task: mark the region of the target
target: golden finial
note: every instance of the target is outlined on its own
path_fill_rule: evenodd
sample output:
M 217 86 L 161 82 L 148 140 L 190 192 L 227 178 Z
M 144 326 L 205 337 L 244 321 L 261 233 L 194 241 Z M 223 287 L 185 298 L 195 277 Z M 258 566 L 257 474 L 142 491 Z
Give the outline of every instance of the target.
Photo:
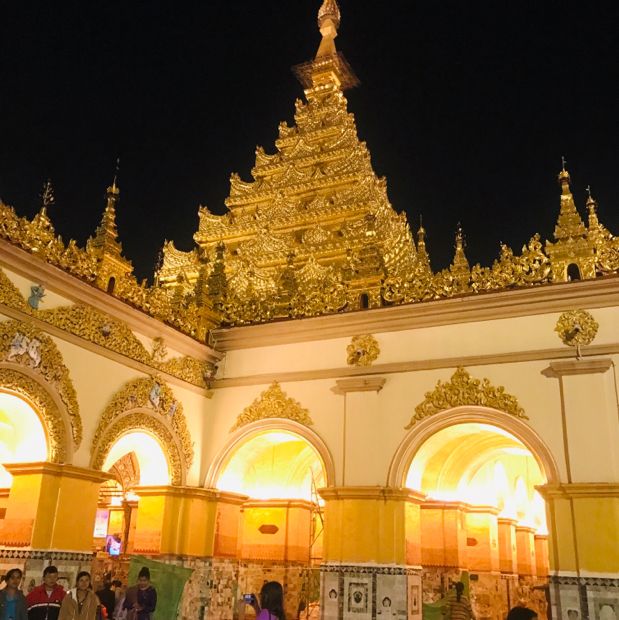
M 318 12 L 318 26 L 324 37 L 323 28 L 331 26 L 335 28 L 335 34 L 337 34 L 337 28 L 339 28 L 341 18 L 341 14 L 336 0 L 324 0 Z
M 47 211 L 47 208 L 51 206 L 55 203 L 55 199 L 51 179 L 48 178 L 43 187 L 41 195 L 41 199 L 42 203 L 41 212 L 45 215 Z
M 119 190 L 117 183 L 118 176 L 119 170 L 120 158 L 117 158 L 115 171 L 112 184 L 107 191 L 109 197 L 110 194 L 118 196 Z
M 563 189 L 563 193 L 569 193 L 569 189 L 570 177 L 569 173 L 566 168 L 567 163 L 566 159 L 563 155 L 561 158 L 562 168 L 558 176 L 558 182 L 562 185 Z

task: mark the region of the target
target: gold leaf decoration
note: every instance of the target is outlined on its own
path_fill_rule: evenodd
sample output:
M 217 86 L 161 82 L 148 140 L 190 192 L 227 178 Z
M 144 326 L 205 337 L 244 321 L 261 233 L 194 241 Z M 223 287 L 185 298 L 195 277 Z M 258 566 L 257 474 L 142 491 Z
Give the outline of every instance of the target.
M 67 410 L 71 424 L 71 432 L 73 441 L 76 448 L 80 445 L 82 437 L 82 426 L 76 393 L 67 368 L 64 364 L 62 356 L 52 339 L 41 330 L 27 323 L 20 321 L 7 321 L 0 323 L 0 361 L 25 367 L 38 375 L 56 391 Z
M 261 393 L 259 397 L 239 415 L 234 426 L 229 430 L 233 431 L 243 426 L 256 421 L 269 418 L 283 418 L 291 420 L 307 426 L 314 425 L 307 409 L 302 407 L 299 402 L 287 396 L 280 387 L 279 383 L 275 381 L 268 389 Z
M 92 466 L 97 469 L 101 468 L 112 445 L 121 435 L 132 430 L 144 429 L 152 432 L 159 440 L 163 449 L 168 457 L 174 484 L 180 484 L 184 477 L 184 473 L 191 465 L 194 455 L 193 446 L 184 415 L 182 405 L 175 397 L 171 389 L 166 384 L 154 377 L 147 377 L 133 380 L 124 385 L 112 398 L 102 415 L 94 435 L 92 445 Z
M 0 268 L 0 303 L 13 308 L 21 310 L 30 313 L 30 308 L 26 300 L 18 289 L 4 272 Z
M 348 365 L 361 367 L 370 366 L 378 357 L 380 353 L 380 348 L 377 340 L 372 334 L 362 335 L 353 337 L 351 342 L 347 347 L 347 361 Z
M 426 393 L 424 401 L 416 406 L 414 415 L 409 423 L 405 428 L 407 430 L 413 427 L 415 423 L 431 415 L 460 406 L 482 406 L 495 409 L 523 419 L 528 419 L 523 409 L 519 404 L 515 396 L 508 394 L 503 386 L 493 386 L 487 378 L 475 379 L 462 367 L 458 367 L 449 381 L 444 383 L 439 380 L 434 390 Z
M 9 368 L 0 368 L 0 383 L 3 391 L 17 395 L 31 404 L 41 418 L 49 444 L 48 449 L 49 454 L 48 458 L 51 462 L 60 463 L 66 462 L 67 452 L 67 433 L 63 416 L 50 394 L 36 381 L 30 377 L 16 370 Z
M 563 343 L 568 346 L 577 347 L 591 344 L 598 332 L 599 325 L 592 315 L 588 312 L 581 309 L 568 311 L 561 314 L 556 324 L 555 329 Z

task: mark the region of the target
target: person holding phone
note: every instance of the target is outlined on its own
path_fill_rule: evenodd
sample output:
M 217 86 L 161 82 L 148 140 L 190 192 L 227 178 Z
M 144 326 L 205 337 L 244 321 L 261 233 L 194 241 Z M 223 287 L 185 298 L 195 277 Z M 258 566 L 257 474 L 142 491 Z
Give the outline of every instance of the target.
M 283 587 L 279 582 L 275 581 L 265 582 L 260 593 L 260 604 L 254 594 L 248 594 L 244 595 L 244 602 L 254 608 L 257 616 L 255 620 L 286 620 L 283 602 Z

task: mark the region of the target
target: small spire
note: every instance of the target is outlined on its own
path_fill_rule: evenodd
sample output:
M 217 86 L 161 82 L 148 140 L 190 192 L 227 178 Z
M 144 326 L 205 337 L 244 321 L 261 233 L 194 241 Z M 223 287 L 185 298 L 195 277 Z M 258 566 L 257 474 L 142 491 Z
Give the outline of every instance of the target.
M 333 55 L 337 53 L 334 41 L 338 33 L 337 31 L 341 21 L 341 14 L 336 0 L 324 0 L 318 12 L 318 25 L 322 38 L 316 57 L 317 58 Z
M 117 158 L 116 163 L 115 171 L 112 184 L 107 190 L 108 196 L 111 194 L 118 196 L 119 190 L 117 183 L 119 171 L 120 159 L 121 158 Z
M 569 186 L 571 181 L 569 173 L 566 168 L 567 162 L 565 157 L 561 155 L 562 168 L 558 176 L 558 181 L 562 187 L 562 193 L 566 194 L 570 193 Z
M 48 178 L 44 184 L 41 195 L 41 214 L 47 214 L 47 208 L 52 206 L 55 204 L 55 200 L 53 188 L 51 181 L 52 180 Z

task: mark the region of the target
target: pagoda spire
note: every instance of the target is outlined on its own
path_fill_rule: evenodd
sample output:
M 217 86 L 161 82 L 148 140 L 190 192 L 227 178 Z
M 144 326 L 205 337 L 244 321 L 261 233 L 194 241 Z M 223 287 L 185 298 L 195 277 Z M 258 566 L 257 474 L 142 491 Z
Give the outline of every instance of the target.
M 89 252 L 93 254 L 97 261 L 97 284 L 112 294 L 117 281 L 133 271 L 132 263 L 122 256 L 122 246 L 118 239 L 118 232 L 116 222 L 116 206 L 118 202 L 120 192 L 117 181 L 119 165 L 118 159 L 112 184 L 106 190 L 106 204 L 100 224 L 96 230 L 94 238 L 89 239 L 87 246 Z
M 417 253 L 420 263 L 424 269 L 430 271 L 430 261 L 429 256 L 427 250 L 425 238 L 426 236 L 426 231 L 423 225 L 422 217 L 420 214 L 419 228 L 417 232 Z
M 569 173 L 566 168 L 566 160 L 562 156 L 562 169 L 559 173 L 558 177 L 558 181 L 561 187 L 561 202 L 560 211 L 554 233 L 555 239 L 559 240 L 571 238 L 584 237 L 586 234 L 586 229 L 583 221 L 576 208 L 570 186 L 571 180 Z
M 341 14 L 336 0 L 324 0 L 318 12 L 318 27 L 322 37 L 316 56 L 316 59 L 336 54 L 337 52 L 334 41 L 338 34 L 337 30 L 341 21 Z
M 343 91 L 358 85 L 359 81 L 344 57 L 336 48 L 335 41 L 341 21 L 341 15 L 337 0 L 323 0 L 318 12 L 317 23 L 322 38 L 315 56 L 314 60 L 293 67 L 293 71 L 305 89 L 314 88 L 321 85 L 334 84 Z

